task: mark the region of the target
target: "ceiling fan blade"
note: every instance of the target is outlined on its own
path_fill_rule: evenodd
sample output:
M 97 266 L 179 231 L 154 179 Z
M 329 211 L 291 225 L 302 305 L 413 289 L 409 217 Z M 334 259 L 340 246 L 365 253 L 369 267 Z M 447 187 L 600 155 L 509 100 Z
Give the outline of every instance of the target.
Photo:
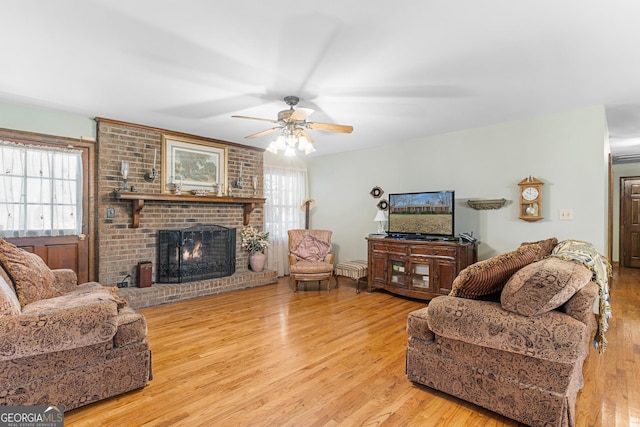
M 278 123 L 278 121 L 277 120 L 261 118 L 251 117 L 247 116 L 235 115 L 230 116 L 233 118 L 238 118 L 255 120 L 264 121 L 272 123 Z
M 273 128 L 262 131 L 249 135 L 244 138 L 249 139 L 251 139 L 265 135 L 272 133 L 281 129 L 283 128 L 278 126 Z
M 353 127 L 348 125 L 344 125 L 325 123 L 320 123 L 310 122 L 306 123 L 306 127 L 310 129 L 315 129 L 334 132 L 349 133 L 353 132 Z
M 298 108 L 291 114 L 290 119 L 296 121 L 300 121 L 304 120 L 314 112 L 314 110 L 313 109 L 300 107 L 301 108 Z

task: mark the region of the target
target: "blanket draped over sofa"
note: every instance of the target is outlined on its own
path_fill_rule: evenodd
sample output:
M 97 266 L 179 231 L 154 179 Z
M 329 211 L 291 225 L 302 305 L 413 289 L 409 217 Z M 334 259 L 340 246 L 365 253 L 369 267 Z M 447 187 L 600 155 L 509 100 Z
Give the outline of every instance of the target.
M 598 314 L 598 325 L 595 337 L 593 343 L 596 349 L 601 353 L 605 351 L 607 346 L 607 341 L 605 337 L 605 333 L 608 328 L 608 321 L 612 316 L 609 291 L 608 280 L 611 275 L 611 265 L 607 259 L 598 252 L 592 244 L 583 241 L 575 240 L 565 240 L 556 245 L 549 256 L 579 262 L 583 264 L 593 272 L 593 280 L 599 285 Z
M 560 242 L 553 238 L 542 241 L 522 244 L 518 249 L 469 266 L 455 278 L 450 295 L 435 297 L 426 307 L 409 313 L 407 327 L 409 338 L 407 348 L 406 371 L 410 380 L 447 393 L 531 426 L 571 427 L 575 425 L 575 405 L 577 393 L 583 387 L 582 366 L 588 354 L 596 324 L 594 306 L 599 296 L 606 301 L 600 318 L 607 316 L 608 291 L 597 279 L 602 273 L 607 277 L 606 262 L 588 243 Z M 572 247 L 582 253 L 590 253 L 590 263 L 568 254 Z
M 76 273 L 68 269 L 50 270 L 39 257 L 0 239 L 0 405 L 17 406 L 50 405 L 62 406 L 65 411 L 145 386 L 151 375 L 151 354 L 147 340 L 147 329 L 145 317 L 130 308 L 116 294 L 116 288 L 105 287 L 95 282 L 78 285 Z

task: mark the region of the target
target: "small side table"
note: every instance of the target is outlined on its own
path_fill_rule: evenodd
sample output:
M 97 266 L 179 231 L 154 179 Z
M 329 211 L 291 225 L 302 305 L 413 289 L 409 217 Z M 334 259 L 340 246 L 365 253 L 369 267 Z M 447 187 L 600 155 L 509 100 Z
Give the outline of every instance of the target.
M 347 277 L 351 279 L 356 281 L 356 293 L 360 293 L 359 285 L 360 281 L 364 278 L 366 284 L 367 274 L 367 261 L 361 260 L 355 260 L 349 261 L 342 262 L 336 265 L 335 269 L 336 283 L 336 287 L 338 287 L 338 277 L 341 276 Z

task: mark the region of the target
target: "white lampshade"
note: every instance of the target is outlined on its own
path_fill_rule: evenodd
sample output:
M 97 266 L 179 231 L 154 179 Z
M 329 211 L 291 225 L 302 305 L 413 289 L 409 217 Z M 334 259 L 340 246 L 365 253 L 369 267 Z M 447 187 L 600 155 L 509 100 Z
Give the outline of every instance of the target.
M 374 222 L 378 221 L 378 228 L 377 233 L 380 234 L 384 234 L 385 230 L 383 224 L 387 219 L 386 211 L 380 210 L 378 210 L 374 219 Z
M 378 210 L 375 217 L 373 221 L 380 221 L 380 222 L 388 220 L 387 219 L 386 212 L 382 210 Z
M 306 137 L 304 136 L 302 136 L 298 138 L 298 149 L 304 152 L 309 144 L 309 143 Z

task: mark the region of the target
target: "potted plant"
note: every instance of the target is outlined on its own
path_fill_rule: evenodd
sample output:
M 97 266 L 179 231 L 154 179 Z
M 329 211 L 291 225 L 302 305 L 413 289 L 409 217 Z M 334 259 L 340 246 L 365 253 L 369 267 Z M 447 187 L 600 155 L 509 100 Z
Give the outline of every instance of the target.
M 261 272 L 264 268 L 266 260 L 266 256 L 263 251 L 269 246 L 269 232 L 260 231 L 250 225 L 243 228 L 241 232 L 242 248 L 247 249 L 249 253 L 249 263 L 252 271 Z

